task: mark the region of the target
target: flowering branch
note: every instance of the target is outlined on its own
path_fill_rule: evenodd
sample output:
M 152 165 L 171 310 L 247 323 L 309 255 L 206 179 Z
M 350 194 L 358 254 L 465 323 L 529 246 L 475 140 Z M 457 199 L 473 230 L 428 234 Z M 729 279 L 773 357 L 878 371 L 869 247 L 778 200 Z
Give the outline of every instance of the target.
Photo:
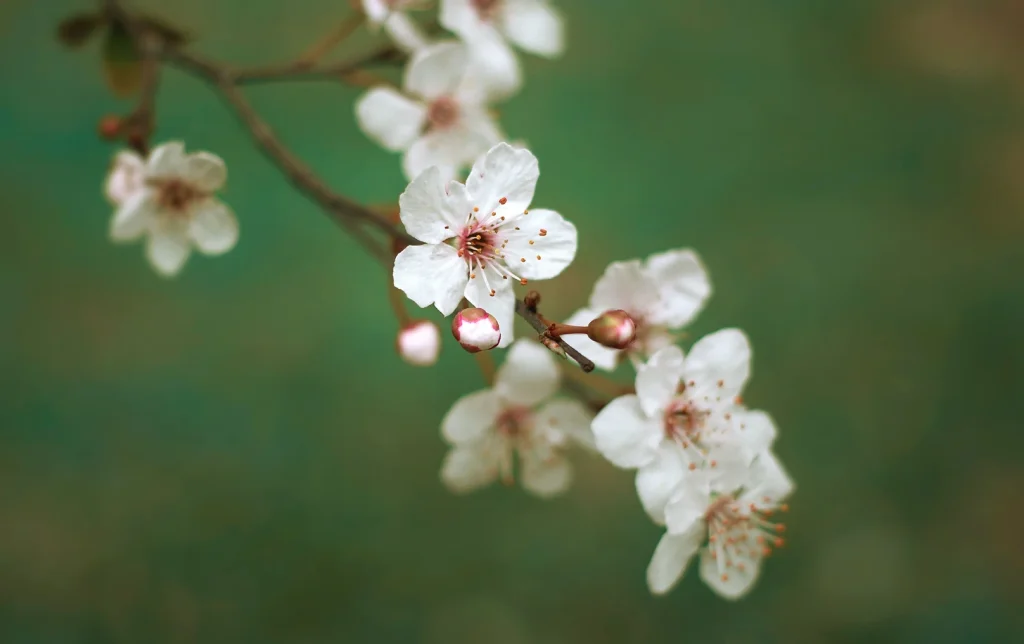
M 536 305 L 539 300 L 539 295 L 535 292 L 531 292 L 527 297 L 516 302 L 516 313 L 534 328 L 542 337 L 549 338 L 568 356 L 578 363 L 582 370 L 589 373 L 596 367 L 592 361 L 567 343 L 560 336 L 552 336 L 548 334 L 549 324 L 537 311 Z

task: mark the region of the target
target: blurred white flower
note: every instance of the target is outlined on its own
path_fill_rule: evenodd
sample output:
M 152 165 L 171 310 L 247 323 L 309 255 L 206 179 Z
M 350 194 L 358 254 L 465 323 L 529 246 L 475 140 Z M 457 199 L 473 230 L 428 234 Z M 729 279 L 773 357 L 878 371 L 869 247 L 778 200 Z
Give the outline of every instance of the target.
M 750 374 L 751 351 L 746 336 L 737 329 L 724 329 L 697 341 L 685 359 L 682 350 L 674 346 L 661 350 L 639 369 L 636 381 L 636 394 L 615 398 L 594 419 L 593 428 L 598 450 L 617 467 L 637 469 L 637 491 L 646 511 L 658 523 L 664 522 L 664 508 L 671 494 L 694 472 L 706 469 L 738 472 L 772 444 L 777 432 L 769 416 L 763 412 L 746 410 L 740 403 L 739 396 Z M 740 463 L 740 469 L 729 469 L 725 466 L 736 462 Z
M 407 324 L 400 329 L 396 341 L 396 347 L 401 358 L 406 362 L 415 366 L 431 366 L 436 363 L 441 349 L 440 331 L 436 324 L 428 320 L 417 320 Z
M 706 471 L 694 476 L 696 481 L 677 490 L 666 507 L 667 532 L 658 543 L 647 571 L 647 582 L 652 593 L 663 594 L 672 589 L 680 580 L 691 557 L 701 549 L 700 574 L 705 583 L 721 596 L 731 600 L 739 599 L 751 589 L 759 574 L 762 561 L 772 550 L 783 546 L 784 524 L 771 522 L 770 517 L 777 511 L 789 509 L 783 502 L 793 491 L 793 483 L 773 454 L 765 451 L 748 467 L 740 467 L 739 476 L 720 477 Z
M 525 51 L 547 57 L 559 56 L 564 49 L 563 25 L 561 15 L 544 0 L 441 0 L 440 22 L 445 27 L 456 33 L 469 45 L 474 68 L 478 73 L 478 80 L 493 98 L 505 97 L 515 92 L 521 86 L 521 71 L 517 57 L 506 41 L 513 43 Z
M 502 366 L 497 372 L 493 388 L 469 394 L 457 400 L 442 422 L 442 435 L 452 446 L 442 466 L 441 477 L 447 487 L 457 493 L 469 492 L 500 479 L 510 485 L 517 476 L 525 490 L 542 497 L 549 497 L 565 491 L 571 482 L 573 469 L 563 453 L 573 444 L 592 449 L 593 441 L 589 426 L 591 416 L 581 402 L 573 400 L 549 400 L 558 392 L 560 373 L 555 357 L 546 349 L 534 342 L 523 340 L 512 345 Z
M 415 53 L 406 69 L 402 93 L 388 87 L 373 88 L 361 97 L 356 105 L 357 120 L 365 133 L 389 151 L 404 152 L 403 169 L 408 179 L 412 180 L 432 165 L 438 167 L 446 180 L 454 178 L 458 170 L 471 164 L 477 157 L 504 137 L 484 105 L 486 95 L 466 81 L 468 65 L 466 47 L 460 43 L 445 42 L 428 46 Z
M 405 12 L 406 10 L 422 8 L 428 4 L 423 0 L 362 0 L 362 7 L 372 31 L 382 27 L 396 45 L 405 52 L 413 52 L 427 45 L 429 41 L 425 33 Z
M 452 181 L 445 185 L 439 169 L 432 167 L 417 177 L 400 197 L 400 217 L 408 232 L 425 244 L 407 247 L 396 257 L 393 274 L 395 286 L 422 308 L 434 304 L 443 315 L 450 315 L 464 297 L 496 318 L 502 335 L 500 347 L 511 345 L 515 305 L 513 282 L 525 283 L 529 279 L 550 279 L 561 273 L 574 259 L 577 245 L 577 231 L 573 225 L 551 210 L 528 210 L 540 172 L 536 158 L 529 150 L 516 150 L 504 142 L 493 147 L 483 161 L 474 165 L 465 185 Z
M 207 152 L 186 153 L 182 142 L 169 142 L 153 149 L 141 170 L 141 176 L 127 180 L 125 172 L 136 173 L 138 160 L 125 155 L 113 168 L 107 186 L 108 196 L 121 198 L 110 225 L 110 237 L 117 242 L 133 241 L 147 235 L 146 255 L 157 272 L 168 277 L 176 275 L 183 266 L 193 246 L 206 255 L 217 255 L 227 252 L 236 244 L 238 237 L 238 223 L 232 210 L 214 195 L 226 182 L 226 166 L 220 158 Z
M 673 344 L 676 338 L 671 331 L 683 327 L 699 313 L 712 291 L 708 275 L 696 253 L 688 248 L 651 255 L 646 262 L 633 260 L 611 263 L 597 282 L 591 295 L 589 306 L 576 312 L 566 320 L 566 324 L 586 325 L 604 311 L 611 309 L 625 310 L 637 324 L 636 338 L 624 353 L 637 364 L 663 347 Z M 597 366 L 606 370 L 614 370 L 623 352 L 602 346 L 585 336 L 577 335 L 566 338 L 568 343 L 594 361 Z
M 134 151 L 124 150 L 117 153 L 109 170 L 105 185 L 105 195 L 114 206 L 120 206 L 131 197 L 141 191 L 143 184 L 143 177 L 145 166 L 145 160 Z

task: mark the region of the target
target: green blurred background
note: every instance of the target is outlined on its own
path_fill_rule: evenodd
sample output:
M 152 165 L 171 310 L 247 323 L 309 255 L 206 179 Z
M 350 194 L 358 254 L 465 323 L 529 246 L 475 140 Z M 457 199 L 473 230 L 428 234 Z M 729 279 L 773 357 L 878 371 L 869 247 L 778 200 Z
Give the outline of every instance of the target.
M 581 304 L 606 263 L 685 245 L 699 249 L 716 291 L 692 330 L 696 336 L 732 324 L 747 330 L 755 348 L 755 376 L 745 398 L 774 415 L 782 432 L 776 449 L 797 481 L 787 547 L 769 562 L 757 590 L 738 604 L 718 599 L 692 573 L 665 599 L 648 595 L 643 573 L 660 532 L 643 516 L 629 473 L 583 456 L 571 494 L 546 503 L 501 486 L 458 498 L 441 487 L 439 420 L 455 397 L 480 387 L 476 366 L 449 338 L 435 371 L 413 369 L 395 357 L 384 275 L 263 159 L 207 86 L 171 70 L 160 92 L 158 140 L 177 138 L 224 156 L 231 175 L 225 196 L 243 223 L 240 245 L 222 259 L 194 256 L 178 280 L 162 281 L 144 262 L 141 246 L 112 246 L 101 185 L 113 148 L 95 136 L 98 117 L 132 108 L 110 96 L 99 75 L 98 42 L 81 53 L 63 50 L 52 36 L 60 18 L 93 5 L 83 0 L 6 0 L 0 4 L 0 188 L 4 212 L 0 251 L 0 641 L 13 643 L 264 642 L 592 643 L 649 642 L 1004 642 L 1024 638 L 1024 552 L 1021 548 L 1024 426 L 1024 14 L 1018 2 L 845 0 L 562 0 L 570 46 L 561 61 L 526 58 L 526 90 L 502 108 L 508 134 L 529 141 L 543 168 L 535 204 L 560 210 L 581 229 L 579 258 L 561 279 L 543 286 L 549 312 L 565 315 Z M 404 187 L 397 159 L 364 138 L 353 121 L 354 90 L 327 83 L 254 87 L 249 95 L 282 137 L 339 190 L 366 202 L 388 202 Z M 347 13 L 345 0 L 152 0 L 141 4 L 190 29 L 204 54 L 248 64 L 289 59 Z

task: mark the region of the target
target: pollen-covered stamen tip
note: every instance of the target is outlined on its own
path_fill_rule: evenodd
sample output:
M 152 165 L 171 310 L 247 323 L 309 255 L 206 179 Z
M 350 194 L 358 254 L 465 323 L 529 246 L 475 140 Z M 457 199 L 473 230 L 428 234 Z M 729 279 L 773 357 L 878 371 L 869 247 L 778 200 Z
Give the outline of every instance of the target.
M 747 508 L 742 508 L 732 495 L 723 495 L 715 500 L 706 511 L 705 518 L 709 531 L 709 548 L 723 576 L 727 574 L 723 570 L 734 567 L 742 573 L 745 568 L 741 558 L 754 558 L 769 556 L 774 550 L 785 546 L 785 541 L 780 535 L 787 529 L 784 524 L 767 520 L 776 508 L 781 511 L 789 510 L 787 504 L 775 506 L 768 497 L 763 498 L 763 503 L 750 503 Z

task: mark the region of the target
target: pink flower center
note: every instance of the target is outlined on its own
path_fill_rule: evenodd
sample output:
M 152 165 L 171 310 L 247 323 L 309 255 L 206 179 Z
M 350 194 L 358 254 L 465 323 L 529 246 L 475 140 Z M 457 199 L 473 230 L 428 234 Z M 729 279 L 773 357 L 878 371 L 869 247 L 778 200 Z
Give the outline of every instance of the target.
M 786 542 L 780 535 L 785 532 L 786 526 L 782 523 L 769 521 L 776 510 L 783 512 L 788 511 L 788 504 L 777 504 L 772 498 L 764 497 L 757 502 L 750 502 L 747 508 L 741 508 L 736 498 L 729 494 L 716 497 L 705 511 L 705 521 L 708 527 L 709 539 L 707 547 L 712 557 L 716 562 L 723 582 L 728 580 L 730 572 L 734 570 L 741 574 L 747 572 L 745 561 L 755 560 L 770 555 L 773 548 L 782 548 Z
M 666 438 L 680 443 L 684 448 L 688 448 L 700 439 L 700 433 L 710 412 L 699 409 L 690 401 L 676 400 L 666 409 L 664 417 L 664 429 Z
M 483 279 L 491 297 L 496 294 L 495 285 L 488 281 L 487 270 L 492 271 L 491 279 L 495 279 L 499 274 L 504 282 L 511 276 L 525 286 L 528 281 L 516 275 L 505 262 L 504 250 L 508 241 L 501 232 L 501 228 L 504 224 L 506 217 L 495 212 L 480 217 L 479 207 L 474 207 L 465 226 L 456 237 L 458 256 L 466 260 L 470 279 Z M 507 199 L 503 197 L 499 201 L 499 205 L 505 205 Z
M 502 4 L 503 0 L 471 0 L 471 4 L 476 10 L 482 20 L 487 21 L 492 19 L 496 15 Z
M 153 181 L 149 183 L 157 188 L 157 202 L 162 209 L 173 215 L 185 215 L 194 203 L 207 195 L 181 179 L 174 178 L 162 180 Z
M 525 439 L 528 435 L 533 423 L 532 413 L 530 409 L 526 407 L 512 407 L 504 410 L 499 416 L 496 422 L 496 428 L 499 434 L 510 439 Z
M 440 97 L 432 102 L 428 107 L 427 118 L 431 129 L 446 129 L 454 125 L 458 120 L 460 112 L 459 105 L 457 101 L 450 97 Z

